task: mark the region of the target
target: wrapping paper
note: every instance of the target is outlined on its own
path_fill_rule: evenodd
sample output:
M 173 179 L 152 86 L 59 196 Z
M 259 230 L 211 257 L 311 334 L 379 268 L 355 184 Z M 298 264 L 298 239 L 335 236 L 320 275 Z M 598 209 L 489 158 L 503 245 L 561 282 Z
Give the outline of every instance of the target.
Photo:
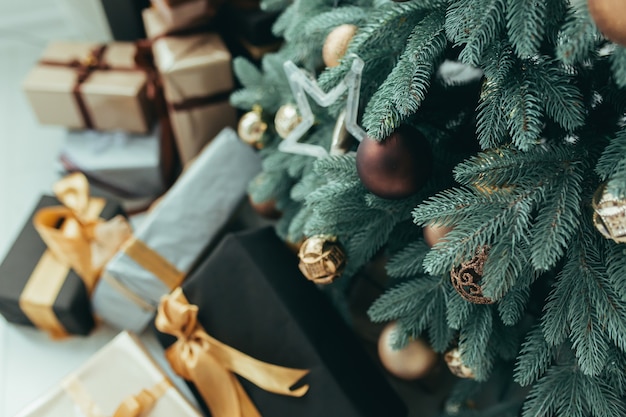
M 236 125 L 236 110 L 229 105 L 229 95 L 234 85 L 231 65 L 232 57 L 219 35 L 215 33 L 199 33 L 182 36 L 170 36 L 158 37 L 166 31 L 165 25 L 154 9 L 146 9 L 143 13 L 144 23 L 149 36 L 157 37 L 153 44 L 155 62 L 161 77 L 178 148 L 183 164 L 187 163 L 214 137 L 225 127 Z
M 62 274 L 61 279 L 62 284 L 52 306 L 56 318 L 68 334 L 87 335 L 94 328 L 94 319 L 92 315 L 88 289 L 83 281 L 73 269 L 53 267 L 50 262 L 46 262 L 50 256 L 48 248 L 35 228 L 33 221 L 37 212 L 42 208 L 61 205 L 60 201 L 51 196 L 43 196 L 35 208 L 0 266 L 0 313 L 10 322 L 22 325 L 34 326 L 36 317 L 30 316 L 24 310 L 25 295 L 28 290 L 28 299 L 37 298 L 37 304 L 30 300 L 28 304 L 46 308 L 49 289 L 39 290 L 34 281 L 41 279 L 48 285 L 59 278 L 56 274 Z M 123 212 L 121 206 L 112 200 L 107 201 L 99 216 L 105 219 L 111 219 Z M 43 269 L 40 265 L 47 265 Z
M 102 57 L 101 63 L 111 68 L 104 70 L 93 70 L 85 81 L 79 85 L 78 92 L 93 123 L 93 128 L 99 130 L 121 130 L 137 133 L 147 133 L 152 125 L 152 113 L 146 93 L 147 74 L 136 66 L 134 60 L 136 49 L 133 43 L 109 43 Z M 90 59 L 90 54 L 101 45 L 92 43 L 72 42 L 52 42 L 46 49 L 41 57 L 41 61 L 29 73 L 23 83 L 23 89 L 40 123 L 60 125 L 70 128 L 83 128 L 88 127 L 73 90 L 79 83 L 79 70 L 71 66 L 73 63 L 87 63 Z
M 221 342 L 260 361 L 311 371 L 295 387 L 309 385 L 308 392 L 300 398 L 291 398 L 267 392 L 244 378 L 239 378 L 246 392 L 263 416 L 334 417 L 399 417 L 407 415 L 406 407 L 388 383 L 384 375 L 321 291 L 299 272 L 297 258 L 277 236 L 271 227 L 227 235 L 204 262 L 198 266 L 181 288 L 189 304 L 197 305 L 197 320 L 207 334 Z M 184 338 L 178 339 L 155 329 L 158 339 L 166 349 L 166 358 L 176 351 L 174 343 L 186 343 Z M 190 382 L 190 387 L 206 414 L 208 410 L 198 389 Z M 167 311 L 171 300 L 166 299 L 160 310 Z
M 161 193 L 163 189 L 160 161 L 160 144 L 159 129 L 155 128 L 149 135 L 132 134 L 123 132 L 101 132 L 89 130 L 80 130 L 68 131 L 65 143 L 60 152 L 60 159 L 67 171 L 81 171 L 91 180 L 119 195 L 125 197 L 153 197 Z
M 152 6 L 159 14 L 165 24 L 167 25 L 168 31 L 176 30 L 195 25 L 199 23 L 205 22 L 214 17 L 223 0 L 151 0 Z
M 112 416 L 120 404 L 127 398 L 158 384 L 165 385 L 164 391 L 156 401 L 150 412 L 141 415 L 148 417 L 201 417 L 200 413 L 193 407 L 171 383 L 136 337 L 127 332 L 122 332 L 106 345 L 74 373 L 66 378 L 50 391 L 17 415 L 16 417 L 91 417 L 85 415 L 65 387 L 76 385 L 104 416 Z
M 232 129 L 224 129 L 183 173 L 174 185 L 151 210 L 135 233 L 137 239 L 164 258 L 179 271 L 186 275 L 206 248 L 215 240 L 241 202 L 245 198 L 247 185 L 261 169 L 260 160 L 257 154 L 240 140 Z M 161 297 L 172 289 L 152 272 L 142 267 L 123 249 L 109 263 L 95 290 L 93 302 L 96 315 L 117 328 L 141 332 L 154 315 L 155 309 Z

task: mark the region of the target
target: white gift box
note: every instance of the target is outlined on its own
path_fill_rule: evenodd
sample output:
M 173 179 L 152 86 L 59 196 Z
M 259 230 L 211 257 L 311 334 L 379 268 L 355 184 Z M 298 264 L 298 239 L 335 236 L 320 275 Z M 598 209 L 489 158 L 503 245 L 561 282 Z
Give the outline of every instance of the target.
M 175 387 L 136 337 L 128 332 L 122 332 L 94 355 L 79 369 L 67 377 L 57 386 L 19 413 L 16 417 L 50 417 L 111 416 L 124 401 L 139 394 L 143 390 L 148 390 L 157 398 L 149 412 L 142 414 L 146 417 L 201 417 L 201 415 Z
M 208 245 L 213 243 L 246 196 L 248 183 L 261 171 L 261 160 L 252 148 L 242 142 L 232 128 L 226 128 L 208 145 L 187 168 L 172 187 L 149 212 L 130 240 L 107 265 L 94 293 L 93 304 L 95 315 L 117 328 L 140 332 L 145 328 L 154 315 L 160 298 L 179 285 Z
M 123 197 L 153 197 L 158 195 L 163 191 L 162 177 L 160 166 L 160 146 L 159 129 L 155 128 L 150 135 L 133 134 L 124 132 L 103 132 L 91 130 L 68 130 L 66 141 L 61 150 L 59 158 L 65 169 L 69 171 L 81 171 L 96 184 L 108 189 L 117 195 Z

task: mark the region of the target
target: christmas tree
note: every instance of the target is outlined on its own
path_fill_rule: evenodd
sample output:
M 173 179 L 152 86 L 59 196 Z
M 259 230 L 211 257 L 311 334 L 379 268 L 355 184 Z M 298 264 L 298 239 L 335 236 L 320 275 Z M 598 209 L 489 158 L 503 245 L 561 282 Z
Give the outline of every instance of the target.
M 277 227 L 281 237 L 295 245 L 310 236 L 326 239 L 325 244 L 341 246 L 347 258 L 343 275 L 328 287 L 333 295 L 341 294 L 358 271 L 375 256 L 384 256 L 390 288 L 369 308 L 372 321 L 397 321 L 399 331 L 393 344 L 400 349 L 412 339 L 426 339 L 432 349 L 458 361 L 457 374 L 464 377 L 449 396 L 445 415 L 606 416 L 626 416 L 626 251 L 626 111 L 626 3 L 622 0 L 438 0 L 393 2 L 386 0 L 265 0 L 263 7 L 282 12 L 273 30 L 286 40 L 280 52 L 266 56 L 260 69 L 242 59 L 235 62 L 235 70 L 243 86 L 230 100 L 253 117 L 255 129 L 245 132 L 246 139 L 261 148 L 265 169 L 249 187 L 253 202 L 271 202 L 282 214 Z M 313 156 L 278 149 L 301 120 L 284 63 L 288 61 L 311 74 L 322 91 L 331 91 L 351 76 L 357 59 L 363 62 L 357 120 L 367 136 L 338 155 Z M 297 141 L 330 150 L 345 109 L 353 104 L 346 88 L 335 102 L 311 106 L 315 122 Z M 489 410 L 472 410 L 471 399 L 494 374 L 507 375 L 508 384 L 528 387 L 523 401 L 504 400 Z

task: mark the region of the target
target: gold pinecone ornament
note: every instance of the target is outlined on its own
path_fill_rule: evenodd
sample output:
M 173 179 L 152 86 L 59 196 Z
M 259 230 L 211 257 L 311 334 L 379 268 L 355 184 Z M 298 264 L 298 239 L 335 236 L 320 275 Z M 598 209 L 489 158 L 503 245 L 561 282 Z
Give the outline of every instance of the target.
M 463 263 L 458 267 L 451 271 L 451 280 L 455 289 L 465 300 L 475 304 L 492 304 L 495 302 L 484 295 L 480 283 L 484 270 L 484 265 L 488 257 L 488 247 L 484 246 L 478 249 L 475 256 L 469 261 Z
M 299 265 L 300 270 L 306 278 L 317 284 L 323 285 L 332 283 L 335 279 L 339 277 L 345 268 L 346 260 L 345 252 L 335 237 L 322 235 L 318 235 L 306 239 L 300 248 L 298 255 L 300 260 Z
M 444 359 L 448 367 L 452 374 L 460 378 L 471 379 L 476 378 L 472 369 L 465 365 L 459 348 L 454 348 L 444 354 Z
M 592 204 L 594 210 L 593 221 L 594 225 L 603 236 L 618 243 L 626 243 L 626 199 L 621 199 L 614 195 L 606 191 L 606 183 L 598 188 L 593 197 Z

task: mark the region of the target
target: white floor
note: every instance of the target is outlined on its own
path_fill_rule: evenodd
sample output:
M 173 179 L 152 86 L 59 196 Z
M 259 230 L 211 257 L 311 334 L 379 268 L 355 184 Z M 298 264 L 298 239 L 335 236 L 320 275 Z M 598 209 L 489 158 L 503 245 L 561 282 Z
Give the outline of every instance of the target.
M 0 260 L 2 259 L 41 194 L 49 191 L 51 185 L 58 176 L 55 164 L 57 153 L 64 137 L 64 129 L 38 126 L 20 89 L 20 82 L 36 61 L 39 54 L 50 39 L 93 38 L 104 36 L 98 22 L 88 26 L 69 19 L 68 11 L 76 13 L 80 10 L 67 9 L 68 4 L 74 3 L 84 8 L 91 0 L 0 0 Z M 0 417 L 13 416 L 71 371 L 75 369 L 116 334 L 114 330 L 103 327 L 87 338 L 73 338 L 59 342 L 52 341 L 38 331 L 17 327 L 7 323 L 0 315 Z M 151 350 L 158 351 L 160 347 L 149 333 L 141 337 Z

